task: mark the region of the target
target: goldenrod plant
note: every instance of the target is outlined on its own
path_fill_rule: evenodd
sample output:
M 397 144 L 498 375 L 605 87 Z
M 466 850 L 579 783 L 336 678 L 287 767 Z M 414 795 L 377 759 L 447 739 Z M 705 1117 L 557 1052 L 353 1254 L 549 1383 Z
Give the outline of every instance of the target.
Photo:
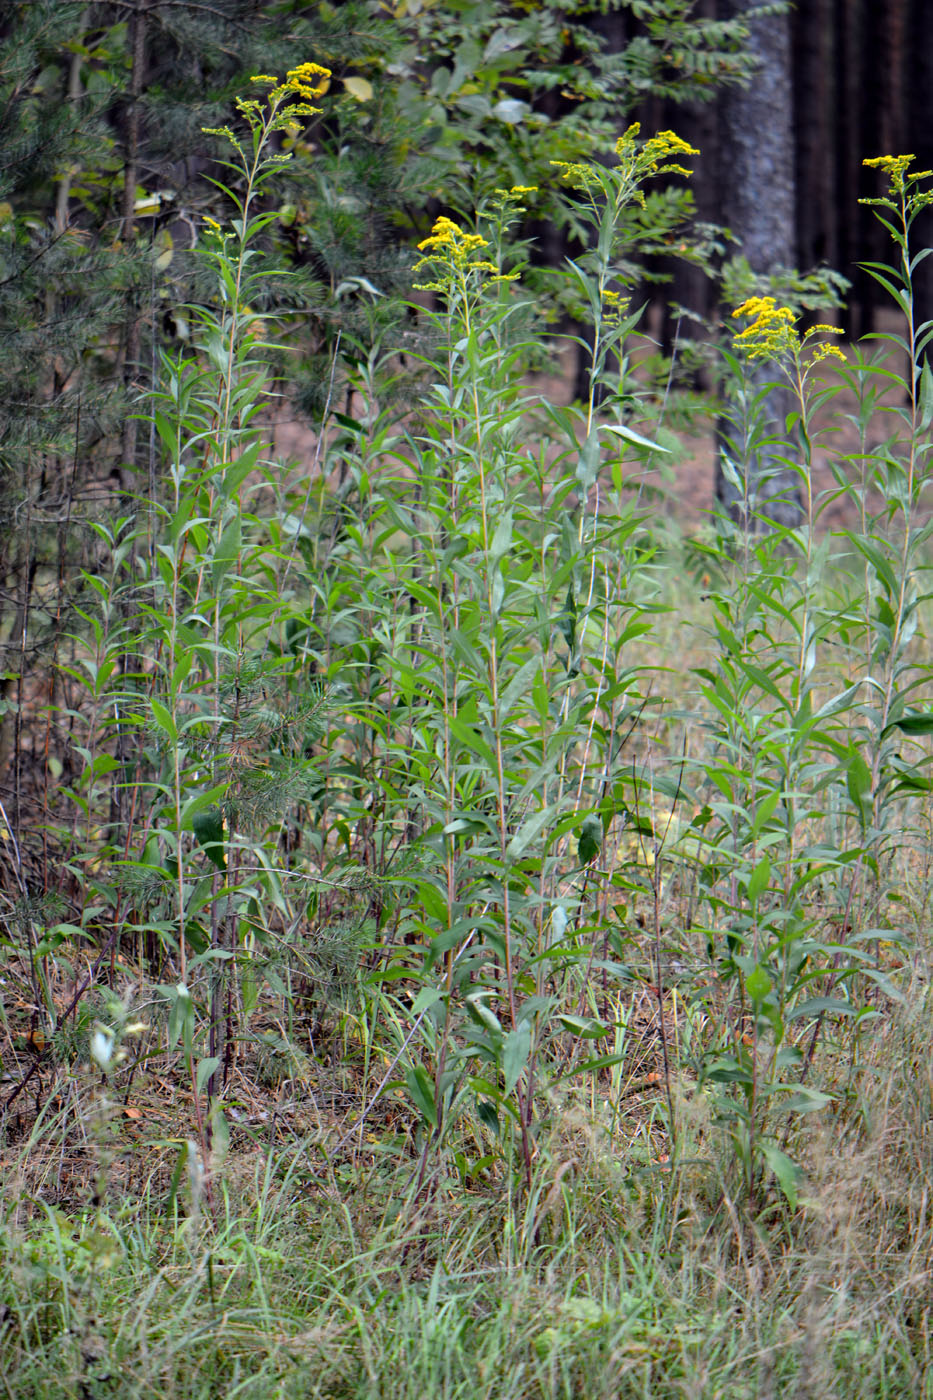
M 0 1338 L 17 1395 L 133 1394 L 556 1396 L 812 1394 L 918 1395 L 929 1372 L 930 1105 L 927 991 L 928 824 L 925 467 L 933 411 L 925 327 L 913 322 L 911 226 L 928 195 L 906 157 L 881 163 L 890 188 L 877 207 L 899 250 L 895 269 L 875 268 L 908 325 L 871 358 L 769 292 L 738 299 L 727 363 L 738 381 L 763 367 L 793 398 L 779 451 L 804 503 L 799 524 L 762 519 L 754 531 L 726 518 L 693 548 L 708 576 L 694 588 L 679 541 L 655 519 L 657 468 L 685 447 L 642 364 L 629 215 L 649 210 L 654 180 L 682 179 L 698 153 L 676 134 L 625 130 L 606 161 L 563 159 L 552 176 L 591 241 L 563 272 L 567 297 L 588 320 L 588 395 L 555 404 L 533 372 L 549 333 L 528 280 L 522 222 L 538 191 L 506 184 L 473 209 L 439 208 L 411 251 L 413 340 L 341 340 L 346 390 L 297 466 L 268 449 L 287 327 L 269 287 L 266 241 L 295 130 L 326 102 L 327 69 L 302 63 L 281 78 L 259 73 L 223 135 L 231 153 L 219 185 L 230 213 L 199 228 L 198 253 L 215 295 L 185 311 L 192 335 L 139 405 L 158 467 L 143 521 L 101 519 L 75 646 L 67 846 L 71 917 L 24 900 L 17 996 L 4 996 L 4 1155 L 11 1182 L 0 1217 Z M 854 416 L 859 449 L 823 475 L 840 404 Z M 755 388 L 735 434 L 755 435 Z M 875 442 L 874 415 L 888 413 L 894 431 Z
M 163 987 L 168 1051 L 180 1045 L 188 1065 L 200 1151 L 209 1173 L 212 1147 L 222 1150 L 226 1129 L 219 1102 L 254 989 L 262 979 L 260 949 L 269 937 L 287 938 L 296 918 L 278 870 L 277 841 L 284 813 L 316 785 L 305 749 L 321 728 L 324 689 L 300 677 L 301 658 L 283 651 L 296 542 L 253 505 L 276 486 L 257 419 L 270 399 L 271 316 L 255 311 L 265 276 L 257 244 L 275 213 L 260 206 L 267 182 L 290 157 L 275 148 L 276 139 L 319 110 L 312 104 L 325 88 L 329 71 L 311 63 L 297 66 L 282 81 L 262 74 L 252 80 L 260 95 L 236 99 L 246 136 L 227 126 L 211 134 L 225 136 L 234 150 L 221 188 L 233 208 L 228 225 L 208 217 L 202 230 L 200 256 L 215 278 L 216 305 L 189 307 L 192 349 L 162 357 L 160 385 L 150 396 L 146 412 L 162 454 L 164 481 L 137 531 L 124 519 L 105 536 L 114 558 L 116 581 L 88 580 L 103 601 L 94 626 L 97 650 L 87 670 L 95 698 L 84 775 L 72 794 L 89 819 L 95 804 L 95 778 L 116 766 L 109 752 L 97 759 L 93 747 L 109 729 L 139 736 L 141 746 L 121 771 L 129 822 L 110 843 L 111 879 L 106 901 L 119 928 L 128 915 L 156 970 L 169 958 L 176 978 Z M 129 677 L 114 664 L 133 627 L 112 628 L 111 594 L 135 607 L 137 668 Z M 274 935 L 263 909 L 265 895 L 277 926 Z

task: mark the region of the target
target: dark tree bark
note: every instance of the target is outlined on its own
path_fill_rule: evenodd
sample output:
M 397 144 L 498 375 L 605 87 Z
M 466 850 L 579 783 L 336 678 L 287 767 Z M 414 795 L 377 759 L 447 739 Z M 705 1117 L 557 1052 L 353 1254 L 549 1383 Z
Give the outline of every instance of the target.
M 804 0 L 792 14 L 792 65 L 795 138 L 796 222 L 796 264 L 804 270 L 824 262 L 833 268 L 839 267 L 839 194 L 834 155 L 836 132 L 836 113 L 839 99 L 835 57 L 834 0 Z
M 719 178 L 723 221 L 738 239 L 741 250 L 756 273 L 766 274 L 792 266 L 795 260 L 796 207 L 790 19 L 787 15 L 751 20 L 749 46 L 759 63 L 749 87 L 726 90 L 720 99 L 720 149 Z M 789 401 L 787 391 L 779 388 L 763 397 L 755 412 L 761 417 L 751 437 L 731 423 L 729 411 L 722 424 L 716 476 L 716 497 L 734 518 L 752 528 L 761 514 L 785 525 L 799 520 L 800 503 L 795 474 L 781 464 L 782 446 L 769 446 L 770 438 L 781 438 Z M 749 0 L 722 0 L 722 15 L 731 19 L 746 14 Z M 752 382 L 754 391 L 776 376 L 772 367 L 765 365 Z M 727 456 L 744 482 L 741 486 L 729 478 Z M 735 416 L 748 418 L 748 394 L 744 411 L 736 405 Z
M 697 219 L 700 223 L 721 224 L 723 220 L 717 174 L 719 134 L 718 108 L 715 100 L 678 105 L 671 103 L 657 104 L 658 110 L 645 119 L 648 132 L 671 127 L 699 149 L 701 155 L 691 162 L 693 173 L 689 185 L 695 201 Z M 677 355 L 677 338 L 702 338 L 703 333 L 694 316 L 709 324 L 717 315 L 716 283 L 706 271 L 689 263 L 677 261 L 673 265 L 671 282 L 661 330 L 662 352 Z M 700 19 L 717 19 L 717 0 L 697 0 L 693 13 Z M 707 375 L 696 375 L 694 388 L 712 388 Z M 693 315 L 683 321 L 670 310 L 671 305 L 684 308 Z
M 933 36 L 933 7 L 928 0 L 915 0 L 907 6 L 907 34 L 905 64 L 906 110 L 904 116 L 906 130 L 902 137 L 901 148 L 915 154 L 918 169 L 933 169 Z M 915 273 L 915 310 L 918 322 L 925 322 L 933 317 L 933 257 L 920 264 Z M 928 208 L 918 217 L 912 232 L 912 244 L 914 251 L 933 245 L 933 209 Z

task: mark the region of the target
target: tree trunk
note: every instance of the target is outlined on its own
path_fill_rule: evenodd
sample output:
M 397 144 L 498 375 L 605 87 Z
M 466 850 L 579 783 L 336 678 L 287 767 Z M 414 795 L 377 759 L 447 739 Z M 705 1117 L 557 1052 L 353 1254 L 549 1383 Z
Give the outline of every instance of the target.
M 749 48 L 758 61 L 758 70 L 748 87 L 724 91 L 720 104 L 720 186 L 723 218 L 755 273 L 768 274 L 795 264 L 795 183 L 790 19 L 784 15 L 750 21 Z M 728 408 L 721 435 L 716 477 L 716 497 L 734 518 L 750 527 L 763 516 L 782 524 L 794 524 L 800 519 L 800 498 L 795 474 L 779 461 L 786 451 L 780 442 L 769 446 L 769 438 L 782 439 L 790 395 L 779 387 L 759 400 L 757 411 L 762 420 L 753 434 L 736 434 Z M 747 13 L 749 0 L 722 0 L 723 18 L 735 18 Z M 736 461 L 735 447 L 737 436 L 745 441 L 744 461 Z M 757 377 L 758 389 L 777 373 L 769 367 Z M 738 485 L 723 458 L 727 453 L 743 481 Z
M 834 0 L 806 0 L 794 9 L 792 20 L 795 139 L 795 178 L 798 197 L 796 211 L 796 263 L 805 270 L 823 262 L 835 269 L 839 264 L 838 226 L 840 213 L 835 160 L 836 116 L 841 98 L 835 68 L 835 41 Z
M 907 13 L 906 89 L 907 95 L 904 132 L 900 133 L 898 151 L 913 152 L 916 157 L 916 169 L 933 169 L 933 45 L 930 40 L 930 5 L 914 0 Z M 933 316 L 933 259 L 926 259 L 916 270 L 914 282 L 916 320 L 921 324 Z M 927 207 L 918 218 L 911 235 L 912 253 L 933 245 L 933 209 Z

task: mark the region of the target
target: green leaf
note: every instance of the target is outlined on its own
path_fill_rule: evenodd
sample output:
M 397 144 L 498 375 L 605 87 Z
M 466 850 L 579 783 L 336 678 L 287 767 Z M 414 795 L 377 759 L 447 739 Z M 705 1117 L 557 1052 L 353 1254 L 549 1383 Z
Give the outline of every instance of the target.
M 555 1084 L 568 1077 L 573 1077 L 616 1065 L 624 1062 L 628 1056 L 628 1051 L 624 1050 L 617 1053 L 593 1057 L 571 1067 L 550 1082 Z
M 781 795 L 780 791 L 776 789 L 756 804 L 754 819 L 751 826 L 751 833 L 756 840 L 760 837 L 766 825 L 772 817 L 779 803 Z
M 220 494 L 225 501 L 238 494 L 241 485 L 248 475 L 255 469 L 260 452 L 264 444 L 261 439 L 242 449 L 236 461 L 226 466 L 218 484 Z
M 604 833 L 602 823 L 598 817 L 590 816 L 585 819 L 580 828 L 578 835 L 578 858 L 582 866 L 588 864 L 598 856 L 602 849 Z
M 435 1005 L 443 999 L 443 994 L 436 988 L 431 986 L 421 988 L 411 1008 L 411 1016 L 414 1020 L 424 1011 Z
M 502 1034 L 501 1024 L 495 1014 L 485 1003 L 484 996 L 488 994 L 481 989 L 466 996 L 465 1005 L 468 1012 L 477 1024 L 489 1031 L 498 1039 Z
M 881 733 L 881 739 L 885 738 L 895 729 L 909 735 L 924 735 L 933 733 L 933 713 L 914 713 L 902 717 L 885 726 Z
M 588 492 L 591 486 L 595 483 L 598 473 L 601 460 L 601 451 L 598 430 L 595 426 L 589 434 L 579 452 L 576 477 L 582 489 Z
M 208 1080 L 219 1067 L 221 1063 L 220 1057 L 215 1056 L 203 1058 L 198 1062 L 196 1074 L 196 1087 L 199 1094 L 203 1092 L 205 1084 Z
M 490 560 L 492 564 L 497 564 L 509 550 L 511 546 L 513 533 L 513 515 L 511 510 L 507 510 L 502 515 L 496 527 L 490 547 Z
M 211 568 L 213 588 L 216 590 L 223 577 L 233 566 L 236 561 L 242 545 L 242 524 L 240 516 L 236 515 L 223 532 L 215 550 Z
M 224 846 L 224 826 L 222 813 L 218 806 L 212 806 L 205 811 L 197 813 L 192 818 L 192 828 L 195 838 L 215 867 L 222 872 L 226 872 L 226 856 Z
M 933 375 L 930 370 L 928 359 L 924 356 L 923 366 L 920 377 L 920 389 L 919 396 L 921 413 L 920 418 L 920 431 L 926 431 L 933 421 Z
M 670 453 L 670 450 L 647 438 L 625 424 L 603 424 L 604 429 L 621 437 L 639 447 L 654 452 Z
M 563 609 L 554 619 L 572 657 L 575 649 L 576 639 L 577 612 L 572 583 L 568 587 L 566 599 Z
M 518 1028 L 509 1032 L 504 1038 L 501 1061 L 505 1084 L 505 1093 L 511 1093 L 524 1069 L 530 1054 L 531 1046 L 531 1025 L 524 1021 Z
M 443 827 L 443 835 L 473 835 L 490 830 L 490 819 L 479 819 L 462 816 L 453 819 Z
M 800 1173 L 799 1169 L 789 1157 L 773 1144 L 761 1142 L 759 1147 L 762 1157 L 777 1180 L 783 1193 L 792 1209 L 796 1209 L 798 1200 L 797 1187 Z
M 189 1041 L 194 1019 L 194 1006 L 186 987 L 181 984 L 177 987 L 164 988 L 172 1002 L 169 1017 L 167 1036 L 167 1049 L 172 1051 L 185 1031 L 185 1044 Z
M 759 1003 L 765 999 L 771 991 L 773 986 L 772 979 L 761 965 L 757 965 L 748 976 L 746 980 L 746 989 L 749 996 L 754 1002 Z
M 747 894 L 750 902 L 754 903 L 767 888 L 770 880 L 771 872 L 770 860 L 767 856 L 763 856 L 749 877 L 747 887 Z
M 169 710 L 158 700 L 150 699 L 150 705 L 153 716 L 157 724 L 169 737 L 173 743 L 177 743 L 178 733 L 175 722 Z
M 860 750 L 855 750 L 850 757 L 846 769 L 846 780 L 848 794 L 857 813 L 862 820 L 867 816 L 870 805 L 872 778 L 871 772 Z
M 853 1016 L 857 1008 L 849 1002 L 837 997 L 826 996 L 812 998 L 798 1004 L 785 1013 L 785 1020 L 789 1022 L 800 1019 L 812 1018 L 824 1012 L 836 1015 Z
M 405 1080 L 409 1095 L 427 1123 L 436 1130 L 438 1126 L 438 1117 L 434 1094 L 434 1085 L 423 1065 L 417 1064 L 406 1071 Z
M 818 1111 L 826 1107 L 833 1102 L 833 1096 L 806 1085 L 799 1085 L 783 1105 L 784 1111 L 804 1113 Z
M 556 802 L 550 804 L 529 816 L 509 842 L 506 852 L 507 859 L 517 861 L 522 855 L 528 846 L 539 834 L 559 809 L 560 804 Z M 600 837 L 603 830 L 600 824 Z
M 612 1031 L 612 1027 L 595 1017 L 586 1017 L 570 1014 L 560 1014 L 558 1018 L 565 1028 L 569 1031 L 583 1039 L 597 1039 L 609 1035 Z
M 458 741 L 471 751 L 483 759 L 491 772 L 495 772 L 497 765 L 496 757 L 494 752 L 477 731 L 458 716 L 451 714 L 448 718 L 448 724 L 451 732 Z
M 477 1113 L 481 1122 L 497 1136 L 500 1130 L 500 1122 L 498 1112 L 494 1103 L 487 1099 L 480 1099 L 477 1104 Z
M 229 785 L 225 782 L 193 795 L 185 801 L 180 814 L 180 828 L 186 830 L 192 828 L 194 817 L 216 803 L 218 799 L 224 795 Z

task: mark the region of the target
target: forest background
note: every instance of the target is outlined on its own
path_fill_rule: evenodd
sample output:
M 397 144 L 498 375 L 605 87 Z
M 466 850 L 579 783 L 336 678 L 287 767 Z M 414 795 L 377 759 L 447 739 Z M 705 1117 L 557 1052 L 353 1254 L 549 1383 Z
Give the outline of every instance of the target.
M 0 1383 L 17 1396 L 129 1394 L 359 1396 L 912 1395 L 931 1393 L 933 1035 L 929 1031 L 931 813 L 926 464 L 931 440 L 930 6 L 920 0 L 677 0 L 253 3 L 249 0 L 8 0 L 0 12 L 0 922 L 3 1207 L 0 1211 Z M 704 461 L 702 512 L 683 504 Z

